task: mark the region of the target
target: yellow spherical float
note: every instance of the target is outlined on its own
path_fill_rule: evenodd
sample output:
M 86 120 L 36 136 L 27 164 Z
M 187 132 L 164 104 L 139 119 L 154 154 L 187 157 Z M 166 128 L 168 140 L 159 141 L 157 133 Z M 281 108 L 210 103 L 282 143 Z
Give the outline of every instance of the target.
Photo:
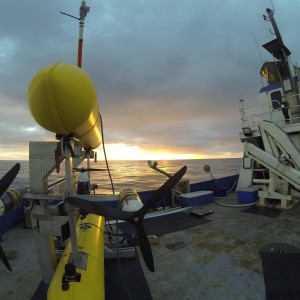
M 101 123 L 96 90 L 94 83 L 88 74 L 80 68 L 74 65 L 60 62 L 54 64 L 48 65 L 39 70 L 32 79 L 29 85 L 27 95 L 29 108 L 33 117 L 38 124 L 47 130 L 63 136 L 74 135 L 86 149 L 95 149 L 102 143 Z

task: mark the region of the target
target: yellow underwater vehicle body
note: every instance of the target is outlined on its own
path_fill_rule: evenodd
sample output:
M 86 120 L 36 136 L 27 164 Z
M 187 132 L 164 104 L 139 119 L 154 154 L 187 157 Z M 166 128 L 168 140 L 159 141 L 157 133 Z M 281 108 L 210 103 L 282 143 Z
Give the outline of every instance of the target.
M 104 270 L 104 232 L 105 218 L 92 214 L 88 214 L 84 219 L 79 218 L 76 227 L 76 232 L 79 254 L 79 261 L 76 266 L 71 263 L 72 249 L 71 244 L 69 241 L 59 262 L 53 278 L 49 286 L 47 298 L 49 300 L 74 300 L 79 299 L 91 300 L 95 299 L 100 300 L 105 299 Z

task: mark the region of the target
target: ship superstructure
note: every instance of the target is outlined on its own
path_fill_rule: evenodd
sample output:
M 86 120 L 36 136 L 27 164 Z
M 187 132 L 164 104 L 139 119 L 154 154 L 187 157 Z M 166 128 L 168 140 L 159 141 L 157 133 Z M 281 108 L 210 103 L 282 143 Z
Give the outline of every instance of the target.
M 269 205 L 272 201 L 278 202 L 282 208 L 289 208 L 294 204 L 299 196 L 300 184 L 300 107 L 299 92 L 300 88 L 299 73 L 299 69 L 291 64 L 289 58 L 292 52 L 285 46 L 275 20 L 272 9 L 266 9 L 268 16 L 264 16 L 265 19 L 271 22 L 276 38 L 262 46 L 273 56 L 273 61 L 264 63 L 259 73 L 267 80 L 267 85 L 261 88 L 259 95 L 260 103 L 258 106 L 245 108 L 243 100 L 240 101 L 240 108 L 242 124 L 242 131 L 240 134 L 240 138 L 244 145 L 244 155 L 237 190 L 250 187 L 259 190 L 259 205 Z M 260 113 L 256 113 L 258 108 L 260 108 Z M 248 112 L 252 110 L 252 114 Z

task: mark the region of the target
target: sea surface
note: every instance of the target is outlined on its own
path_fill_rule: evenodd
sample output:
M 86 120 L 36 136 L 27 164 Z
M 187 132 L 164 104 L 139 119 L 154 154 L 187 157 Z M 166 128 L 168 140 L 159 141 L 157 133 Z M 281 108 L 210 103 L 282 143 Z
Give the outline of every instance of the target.
M 113 185 L 115 192 L 119 192 L 122 188 L 131 187 L 138 191 L 156 189 L 169 178 L 166 176 L 149 167 L 147 161 L 138 160 L 136 161 L 117 161 L 113 160 L 108 162 Z M 233 158 L 231 159 L 208 159 L 186 160 L 168 160 L 158 161 L 157 167 L 167 173 L 172 175 L 183 166 L 187 165 L 187 172 L 184 177 L 192 183 L 201 181 L 210 180 L 212 177 L 216 179 L 226 176 L 238 174 L 240 170 L 242 158 Z M 112 186 L 109 177 L 109 172 L 107 171 L 105 161 L 91 162 L 90 168 L 100 168 L 106 170 L 91 172 L 91 183 L 98 186 L 96 193 L 112 194 Z M 15 163 L 19 162 L 21 166 L 20 171 L 13 183 L 11 187 L 24 187 L 29 188 L 29 161 L 16 161 L 0 160 L 0 179 Z M 53 172 L 49 178 L 49 184 L 57 180 L 64 177 L 64 161 L 60 168 L 60 173 Z M 209 165 L 211 173 L 207 173 L 203 170 L 205 165 Z M 81 166 L 86 167 L 86 163 L 84 161 Z M 77 175 L 76 171 L 74 174 Z

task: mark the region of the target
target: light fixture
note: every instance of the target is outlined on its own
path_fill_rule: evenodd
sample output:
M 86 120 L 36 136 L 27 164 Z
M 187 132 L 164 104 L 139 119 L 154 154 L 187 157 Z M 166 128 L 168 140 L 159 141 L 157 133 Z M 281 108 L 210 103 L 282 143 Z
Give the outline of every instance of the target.
M 242 130 L 243 130 L 243 134 L 247 137 L 249 137 L 253 135 L 253 133 L 250 127 L 243 127 Z

